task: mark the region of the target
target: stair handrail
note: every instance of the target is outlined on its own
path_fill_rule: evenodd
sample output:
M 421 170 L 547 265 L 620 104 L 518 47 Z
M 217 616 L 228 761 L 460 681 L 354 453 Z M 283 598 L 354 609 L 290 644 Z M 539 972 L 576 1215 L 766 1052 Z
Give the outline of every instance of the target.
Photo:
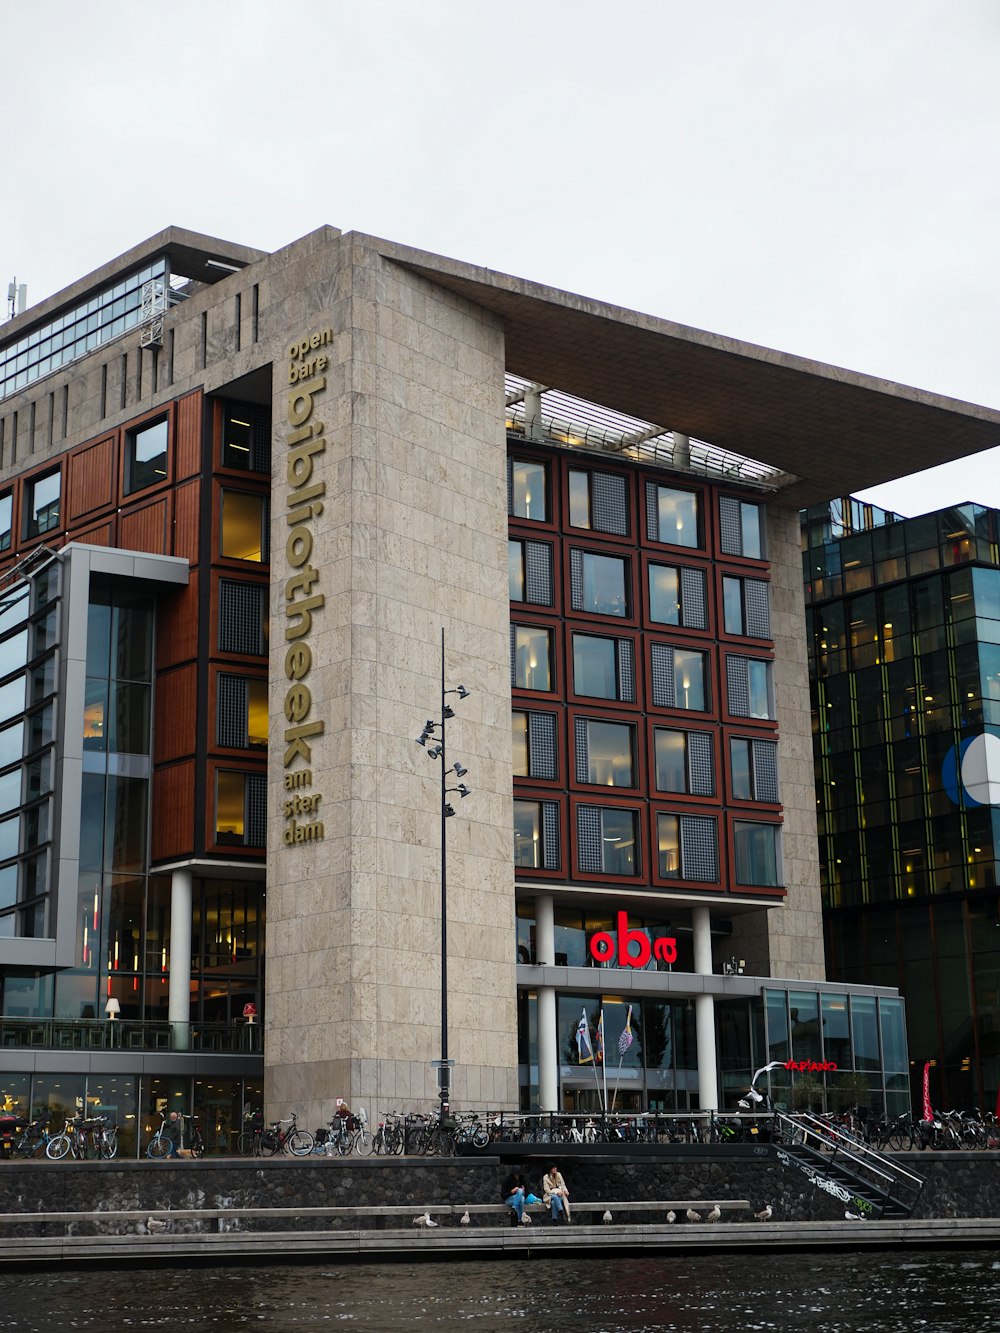
M 881 1153 L 844 1134 L 834 1126 L 808 1112 L 792 1115 L 776 1111 L 774 1120 L 790 1133 L 801 1132 L 805 1146 L 811 1146 L 806 1140 L 814 1138 L 820 1148 L 834 1146 L 835 1155 L 847 1158 L 890 1184 L 905 1183 L 919 1195 L 925 1184 L 924 1179 Z M 886 1194 L 891 1192 L 883 1186 Z

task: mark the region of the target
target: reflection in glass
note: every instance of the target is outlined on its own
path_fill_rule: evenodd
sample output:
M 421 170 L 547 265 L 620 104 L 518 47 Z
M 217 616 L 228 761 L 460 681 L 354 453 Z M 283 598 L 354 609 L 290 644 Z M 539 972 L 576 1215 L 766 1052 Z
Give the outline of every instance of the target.
M 245 786 L 243 774 L 229 771 L 218 771 L 216 777 L 216 836 L 218 842 L 242 843 L 245 835 Z
M 700 544 L 698 508 L 698 497 L 693 493 L 661 486 L 657 488 L 658 499 L 659 541 L 686 547 L 697 548 Z
M 602 837 L 602 863 L 604 873 L 625 876 L 638 874 L 638 861 L 636 845 L 636 815 L 632 810 L 604 809 L 601 813 Z
M 125 485 L 126 493 L 133 493 L 164 480 L 167 474 L 167 453 L 168 433 L 167 422 L 164 420 L 128 433 L 127 438 L 126 479 Z
M 23 720 L 18 722 L 0 732 L 0 769 L 20 759 L 23 754 Z
M 524 562 L 523 543 L 516 540 L 508 540 L 508 596 L 510 601 L 524 601 Z
M 634 728 L 627 724 L 611 723 L 587 720 L 587 733 L 588 782 L 602 785 L 630 787 L 634 785 Z
M 514 800 L 514 865 L 521 868 L 542 868 L 542 853 L 541 806 L 539 802 Z
M 25 704 L 25 678 L 22 674 L 0 688 L 0 722 L 23 712 Z
M 733 827 L 736 879 L 739 884 L 755 886 L 777 886 L 779 882 L 777 863 L 777 826 L 737 821 Z
M 267 681 L 252 678 L 247 683 L 247 696 L 248 718 L 247 723 L 248 745 L 252 748 L 266 748 L 268 739 L 269 711 L 268 713 Z M 147 693 L 147 715 L 148 713 L 148 690 Z
M 626 587 L 626 561 L 621 558 L 603 556 L 588 552 L 582 552 L 582 603 L 576 609 L 591 613 L 624 617 L 628 615 L 628 603 Z
M 514 711 L 512 715 L 512 748 L 513 770 L 514 776 L 529 776 L 528 757 L 528 716 L 526 712 Z
M 518 459 L 511 459 L 511 488 L 512 514 L 517 517 L 544 522 L 547 517 L 546 490 L 546 476 L 544 464 Z
M 732 738 L 730 743 L 731 753 L 732 792 L 733 799 L 746 800 L 753 800 L 753 793 L 750 750 L 751 741 L 741 738 Z
M 570 526 L 577 528 L 591 528 L 589 474 L 584 471 L 570 470 L 568 475 L 569 491 Z
M 723 582 L 724 625 L 727 633 L 734 635 L 744 635 L 744 621 L 742 595 L 742 580 L 738 578 L 724 577 Z
M 660 813 L 657 817 L 658 859 L 658 870 L 660 878 L 680 878 L 680 870 L 679 819 L 674 815 Z
M 5 676 L 16 670 L 23 667 L 27 661 L 28 633 L 25 629 L 0 642 L 0 676 Z
M 680 594 L 678 569 L 670 567 L 651 564 L 648 569 L 650 618 L 653 622 L 680 625 Z
M 760 719 L 771 719 L 772 713 L 770 683 L 770 663 L 757 659 L 748 659 L 747 666 L 748 670 L 749 704 L 748 716 Z
M 616 656 L 616 640 L 581 634 L 573 634 L 574 675 L 574 692 L 579 695 L 611 699 L 619 698 Z
M 658 728 L 655 732 L 655 782 L 658 790 L 682 793 L 688 790 L 686 752 L 686 734 L 682 732 Z
M 675 677 L 675 701 L 678 708 L 704 711 L 706 707 L 705 678 L 705 655 L 697 651 L 675 649 L 673 654 Z
M 30 484 L 27 488 L 27 502 L 28 510 L 27 533 L 29 537 L 39 535 L 58 526 L 60 517 L 60 492 L 61 480 L 59 472 L 54 472 Z
M 515 653 L 515 686 L 522 689 L 547 691 L 551 689 L 550 650 L 550 631 L 539 627 L 519 625 L 514 627 Z

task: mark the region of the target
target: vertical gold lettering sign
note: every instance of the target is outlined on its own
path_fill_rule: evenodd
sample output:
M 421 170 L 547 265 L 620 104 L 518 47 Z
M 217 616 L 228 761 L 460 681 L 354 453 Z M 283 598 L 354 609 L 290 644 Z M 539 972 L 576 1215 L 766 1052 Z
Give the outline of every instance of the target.
M 286 519 L 289 530 L 284 550 L 292 572 L 285 585 L 285 676 L 289 683 L 284 700 L 284 717 L 290 725 L 284 730 L 284 789 L 288 794 L 281 807 L 286 823 L 283 839 L 287 846 L 323 839 L 324 826 L 318 815 L 322 794 L 309 792 L 312 785 L 312 742 L 324 733 L 324 721 L 314 718 L 312 694 L 306 682 L 313 661 L 309 640 L 315 616 L 322 611 L 326 599 L 318 588 L 320 575 L 311 562 L 314 542 L 314 525 L 323 512 L 324 481 L 313 482 L 314 465 L 327 448 L 323 425 L 316 413 L 317 400 L 325 392 L 328 357 L 321 349 L 332 344 L 332 328 L 295 341 L 289 349 L 287 411 L 288 427 L 286 469 L 287 492 Z

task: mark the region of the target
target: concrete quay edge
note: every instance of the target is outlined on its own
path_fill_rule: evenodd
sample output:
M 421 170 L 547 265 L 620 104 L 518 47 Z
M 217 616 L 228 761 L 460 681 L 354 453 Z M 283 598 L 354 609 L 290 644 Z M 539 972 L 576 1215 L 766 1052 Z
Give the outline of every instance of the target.
M 347 1258 L 352 1260 L 443 1259 L 489 1255 L 520 1258 L 572 1253 L 659 1251 L 665 1253 L 830 1248 L 845 1250 L 932 1246 L 996 1246 L 1000 1241 L 1000 1218 L 948 1218 L 920 1220 L 817 1222 L 729 1222 L 722 1224 L 573 1225 L 572 1229 L 538 1227 L 515 1229 L 506 1226 L 465 1228 L 286 1232 L 222 1232 L 178 1234 L 36 1237 L 5 1237 L 0 1252 L 0 1268 L 9 1267 L 134 1263 L 142 1265 L 199 1262 L 211 1265 L 235 1261 L 262 1263 Z

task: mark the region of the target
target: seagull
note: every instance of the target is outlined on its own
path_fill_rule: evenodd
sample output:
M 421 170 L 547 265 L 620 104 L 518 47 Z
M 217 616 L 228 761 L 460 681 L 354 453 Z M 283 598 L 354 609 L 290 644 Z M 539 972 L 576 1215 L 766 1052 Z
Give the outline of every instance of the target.
M 163 1232 L 167 1227 L 167 1221 L 151 1217 L 147 1219 L 146 1228 L 148 1233 L 153 1234 Z
M 672 1209 L 668 1211 L 666 1216 L 666 1220 L 668 1224 L 673 1224 L 676 1220 L 676 1213 Z
M 686 1209 L 686 1216 L 689 1223 L 700 1223 L 702 1220 L 702 1215 L 698 1212 L 690 1208 Z
M 521 1219 L 521 1225 L 529 1226 L 533 1224 L 533 1220 L 528 1212 L 523 1212 Z
M 460 1225 L 469 1225 L 471 1221 L 470 1215 L 467 1209 L 460 1219 Z
M 845 1220 L 864 1220 L 861 1215 L 860 1215 L 849 1210 L 845 1212 Z
M 721 1208 L 716 1204 L 708 1214 L 706 1220 L 710 1223 L 717 1223 L 721 1217 Z
M 602 1220 L 605 1225 L 611 1224 L 613 1220 L 612 1214 L 609 1209 L 604 1211 Z
M 424 1214 L 413 1218 L 412 1223 L 415 1226 L 427 1228 L 432 1228 L 438 1225 L 431 1217 L 428 1211 Z
M 769 1203 L 764 1209 L 754 1214 L 756 1220 L 763 1222 L 770 1220 L 773 1211 L 771 1206 Z

